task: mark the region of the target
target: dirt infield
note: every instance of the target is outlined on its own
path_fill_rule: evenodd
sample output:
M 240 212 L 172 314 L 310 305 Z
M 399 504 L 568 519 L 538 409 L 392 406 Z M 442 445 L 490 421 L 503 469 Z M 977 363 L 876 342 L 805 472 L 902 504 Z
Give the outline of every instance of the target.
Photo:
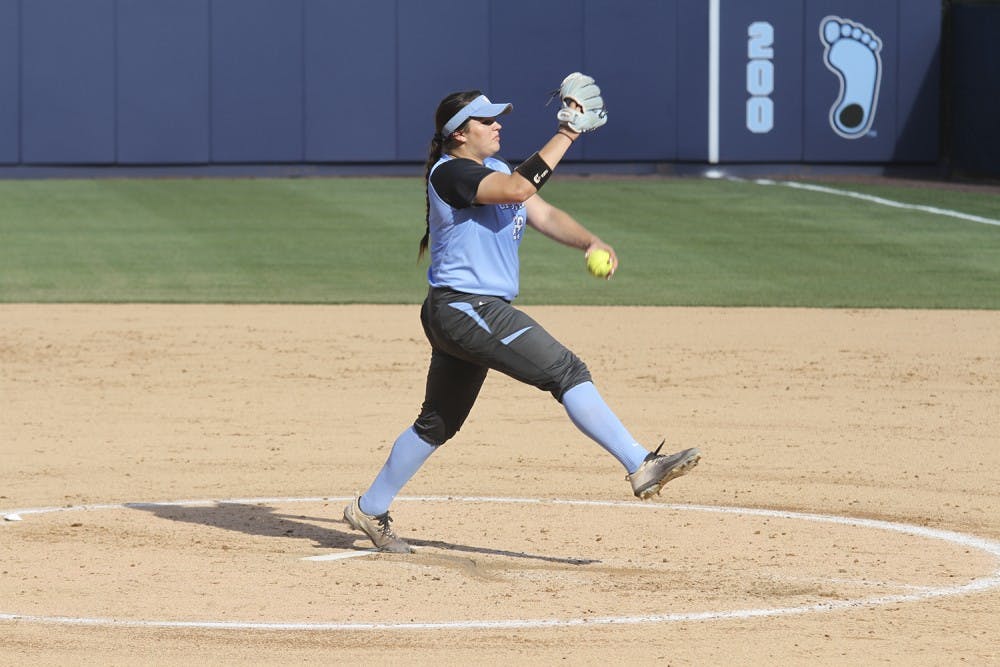
M 492 374 L 464 430 L 429 461 L 394 507 L 395 528 L 418 549 L 410 556 L 372 554 L 340 517 L 345 498 L 365 487 L 419 407 L 428 352 L 413 306 L 292 306 L 0 305 L 1 510 L 22 520 L 0 521 L 0 664 L 528 664 L 628 662 L 642 664 L 986 664 L 1000 660 L 1000 435 L 1000 312 L 525 307 L 587 362 L 607 400 L 642 442 L 702 447 L 703 463 L 651 504 L 634 500 L 617 462 L 577 432 L 550 396 Z

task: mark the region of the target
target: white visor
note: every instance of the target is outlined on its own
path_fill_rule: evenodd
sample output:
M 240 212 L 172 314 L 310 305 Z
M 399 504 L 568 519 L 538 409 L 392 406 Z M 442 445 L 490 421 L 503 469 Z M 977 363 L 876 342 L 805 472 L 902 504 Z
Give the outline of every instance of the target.
M 512 110 L 512 103 L 492 103 L 485 95 L 481 95 L 471 101 L 450 119 L 443 127 L 442 133 L 445 137 L 449 136 L 469 118 L 491 118 L 508 113 Z

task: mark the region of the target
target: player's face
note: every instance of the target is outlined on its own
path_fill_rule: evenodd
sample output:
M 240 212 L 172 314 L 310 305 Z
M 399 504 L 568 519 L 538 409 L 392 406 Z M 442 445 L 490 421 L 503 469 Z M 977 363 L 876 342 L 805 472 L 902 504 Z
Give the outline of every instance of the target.
M 482 157 L 488 157 L 497 153 L 500 148 L 500 130 L 502 126 L 496 118 L 471 118 L 467 126 L 465 132 L 467 148 Z

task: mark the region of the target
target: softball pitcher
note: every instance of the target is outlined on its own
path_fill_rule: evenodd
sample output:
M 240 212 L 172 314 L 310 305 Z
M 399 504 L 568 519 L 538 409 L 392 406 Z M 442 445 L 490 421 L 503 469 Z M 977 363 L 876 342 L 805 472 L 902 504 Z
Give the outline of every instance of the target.
M 579 135 L 599 128 L 608 121 L 600 89 L 591 77 L 574 72 L 561 83 L 557 133 L 538 151 L 514 169 L 496 154 L 500 151 L 500 117 L 512 111 L 512 104 L 494 103 L 478 91 L 456 92 L 443 99 L 436 110 L 436 128 L 426 166 L 426 230 L 420 245 L 420 256 L 430 249 L 429 292 L 421 310 L 421 322 L 432 349 L 425 396 L 418 419 L 397 438 L 387 460 L 369 488 L 344 509 L 344 518 L 353 528 L 364 532 L 380 550 L 407 554 L 412 548 L 391 529 L 390 503 L 433 452 L 458 432 L 471 410 L 490 368 L 551 393 L 580 431 L 598 443 L 623 465 L 635 496 L 644 500 L 659 492 L 666 482 L 690 471 L 701 457 L 694 447 L 669 456 L 649 451 L 638 443 L 602 399 L 585 364 L 529 316 L 510 305 L 519 292 L 519 247 L 526 224 L 559 243 L 590 253 L 601 248 L 611 254 L 613 275 L 618 263 L 614 250 L 564 211 L 549 204 L 537 194 Z

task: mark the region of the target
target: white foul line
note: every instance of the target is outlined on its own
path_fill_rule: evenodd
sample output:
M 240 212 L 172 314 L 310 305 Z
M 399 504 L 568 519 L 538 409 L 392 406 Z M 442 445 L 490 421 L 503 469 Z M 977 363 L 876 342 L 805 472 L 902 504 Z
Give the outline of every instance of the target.
M 1000 569 L 976 579 L 962 585 L 920 588 L 911 593 L 822 602 L 805 606 L 655 614 L 640 616 L 619 616 L 584 618 L 468 620 L 396 623 L 338 623 L 249 622 L 202 620 L 184 621 L 28 615 L 12 613 L 0 613 L 0 620 L 67 625 L 166 628 L 309 631 L 527 629 L 605 625 L 623 625 L 720 620 L 732 620 L 794 615 L 913 602 L 942 597 L 977 593 L 1000 588 Z M 847 517 L 749 508 L 608 501 L 493 497 L 398 497 L 396 501 L 493 503 L 504 504 L 544 504 L 586 506 L 623 507 L 641 511 L 674 510 L 757 516 L 830 523 L 899 533 L 944 541 L 985 552 L 1000 559 L 1000 543 L 966 534 L 894 522 Z M 252 498 L 151 503 L 134 503 L 24 509 L 11 512 L 23 515 L 88 510 L 111 510 L 157 506 L 189 506 L 242 503 L 247 504 L 347 501 L 353 496 L 316 498 Z M 365 552 L 353 552 L 343 558 L 370 554 Z M 309 560 L 332 560 L 321 556 Z
M 936 215 L 946 216 L 989 225 L 1000 226 L 1000 220 L 993 219 L 975 215 L 963 213 L 957 211 L 930 206 L 905 203 L 880 197 L 857 192 L 810 184 L 786 181 L 776 181 L 765 179 L 759 179 L 754 182 L 760 185 L 781 185 L 792 188 L 852 198 L 895 208 L 918 211 Z

